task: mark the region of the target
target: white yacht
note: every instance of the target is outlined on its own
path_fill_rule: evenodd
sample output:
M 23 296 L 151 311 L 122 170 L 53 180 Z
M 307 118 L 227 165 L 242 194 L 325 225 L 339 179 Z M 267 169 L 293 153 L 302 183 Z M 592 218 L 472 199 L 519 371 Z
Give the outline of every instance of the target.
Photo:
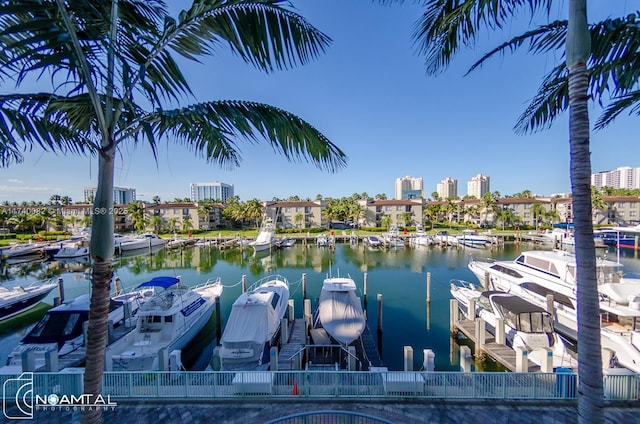
M 275 230 L 273 222 L 271 218 L 264 218 L 259 232 L 257 238 L 253 241 L 249 242 L 248 245 L 253 248 L 255 252 L 275 249 L 276 245 L 276 241 Z
M 573 253 L 557 251 L 524 251 L 513 261 L 498 261 L 488 262 L 472 260 L 468 266 L 480 281 L 488 285 L 487 289 L 500 290 L 516 294 L 545 308 L 547 303 L 547 295 L 553 295 L 554 305 L 554 327 L 557 332 L 571 341 L 577 341 L 576 259 Z M 622 273 L 622 264 L 597 258 L 596 273 L 600 298 L 601 332 L 601 342 L 603 349 L 603 362 L 609 363 L 613 358 L 619 364 L 635 372 L 640 372 L 640 332 L 637 324 L 640 317 L 640 280 L 624 277 Z
M 280 327 L 280 323 L 285 314 L 289 297 L 289 284 L 287 279 L 278 275 L 264 277 L 259 280 L 246 292 L 240 295 L 233 304 L 230 315 L 221 338 L 220 360 L 222 370 L 265 370 L 269 367 L 270 357 L 270 348 L 275 345 Z
M 144 249 L 155 248 L 165 246 L 166 240 L 153 233 L 145 233 L 131 237 L 125 237 L 121 240 L 116 241 L 116 250 L 121 253 Z
M 506 343 L 514 349 L 522 349 L 527 351 L 527 357 L 535 363 L 540 366 L 547 353 L 546 348 L 552 349 L 554 360 L 554 367 L 577 368 L 577 360 L 565 347 L 561 339 L 554 333 L 552 316 L 543 308 L 516 295 L 499 291 L 478 291 L 474 285 L 460 280 L 454 280 L 451 284 L 450 294 L 457 300 L 460 309 L 468 319 L 482 318 L 485 322 L 487 331 L 494 335 L 496 319 L 500 318 L 504 321 Z M 471 300 L 475 301 L 475 310 L 469 310 Z
M 43 317 L 11 352 L 8 357 L 7 366 L 19 367 L 22 363 L 22 353 L 32 349 L 35 353 L 35 365 L 37 371 L 45 366 L 45 352 L 57 349 L 58 353 L 59 368 L 81 365 L 85 361 L 86 349 L 83 327 L 89 316 L 90 294 L 85 294 L 48 310 Z M 127 319 L 133 316 L 150 293 L 146 290 L 137 290 L 111 297 L 108 319 L 115 328 L 120 328 L 120 335 L 127 331 Z
M 68 242 L 62 244 L 59 250 L 53 256 L 54 259 L 66 259 L 88 257 L 90 252 L 89 251 L 89 244 L 88 240 L 78 240 L 74 241 Z
M 433 238 L 434 244 L 442 246 L 456 246 L 458 243 L 458 238 L 450 234 L 445 230 L 441 230 L 436 233 Z
M 320 296 L 317 319 L 326 332 L 338 342 L 343 345 L 347 345 L 359 338 L 366 326 L 366 322 L 360 299 L 355 293 L 356 289 L 355 281 L 349 277 L 328 277 L 324 280 Z
M 193 288 L 182 287 L 180 278 L 168 277 L 156 277 L 149 281 L 139 285 L 137 289 L 152 289 L 153 292 L 142 305 L 137 314 L 135 329 L 107 348 L 106 355 L 106 367 L 114 371 L 139 371 L 167 369 L 160 361 L 158 352 L 165 348 L 169 354 L 175 350 L 180 350 L 186 346 L 206 324 L 212 314 L 215 300 L 224 291 L 220 280 L 208 281 L 204 284 Z

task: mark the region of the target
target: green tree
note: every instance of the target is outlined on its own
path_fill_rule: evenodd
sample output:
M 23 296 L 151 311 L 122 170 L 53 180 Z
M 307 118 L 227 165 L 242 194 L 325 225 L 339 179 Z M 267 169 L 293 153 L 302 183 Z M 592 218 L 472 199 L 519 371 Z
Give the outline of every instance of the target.
M 390 216 L 385 214 L 381 216 L 380 223 L 380 224 L 382 228 L 388 229 L 392 223 L 392 220 Z
M 531 204 L 531 212 L 533 216 L 533 219 L 536 230 L 538 230 L 539 225 L 544 222 L 543 221 L 544 217 L 546 213 L 546 208 L 541 204 L 543 203 L 535 202 Z
M 294 222 L 297 228 L 301 229 L 300 230 L 301 232 L 302 227 L 303 222 L 304 224 L 304 214 L 301 212 L 299 212 L 295 214 L 294 218 Z
M 156 205 L 157 205 L 161 203 L 161 199 L 160 196 L 156 195 L 154 197 L 153 195 L 152 202 Z
M 208 202 L 200 202 L 198 205 L 197 212 L 199 219 L 203 224 L 201 228 L 209 229 L 209 218 L 210 214 L 213 210 L 213 206 Z
M 587 65 L 591 50 L 591 39 L 586 14 L 586 0 L 568 0 L 569 14 L 565 40 L 552 42 L 547 38 L 542 40 L 540 44 L 533 47 L 533 51 L 544 51 L 565 44 L 566 91 L 554 93 L 556 102 L 569 107 L 570 177 L 571 181 L 575 230 L 578 283 L 577 287 L 578 307 L 578 351 L 580 388 L 578 392 L 578 422 L 603 422 L 603 385 L 601 359 L 598 293 L 595 269 L 596 262 L 593 236 L 590 182 L 591 166 L 589 152 L 589 122 L 588 107 L 589 71 Z M 509 22 L 516 17 L 520 17 L 523 9 L 533 15 L 539 10 L 552 11 L 552 0 L 525 0 L 504 2 L 499 0 L 468 0 L 462 8 L 459 2 L 446 0 L 428 0 L 425 4 L 427 9 L 418 25 L 415 34 L 419 54 L 427 56 L 427 72 L 436 73 L 446 68 L 459 49 L 464 46 L 473 46 L 483 28 L 491 30 L 510 28 Z M 547 103 L 536 116 L 538 123 L 550 123 L 558 109 Z M 630 50 L 611 43 L 600 51 L 612 51 L 619 53 Z M 628 60 L 618 66 L 638 71 L 637 67 L 630 65 Z M 611 57 L 604 53 L 604 63 Z M 638 49 L 630 49 L 634 55 Z M 592 81 L 598 78 L 592 73 Z
M 163 220 L 161 216 L 157 215 L 155 215 L 150 218 L 149 223 L 153 228 L 155 233 L 157 234 L 159 233 L 161 229 L 163 224 Z
M 5 165 L 22 160 L 22 152 L 38 147 L 62 153 L 94 154 L 98 159 L 98 184 L 93 208 L 108 211 L 113 205 L 114 174 L 116 154 L 122 142 L 149 143 L 155 155 L 159 139 L 166 139 L 187 146 L 212 163 L 230 167 L 239 165 L 241 159 L 237 144 L 243 139 L 253 142 L 266 141 L 289 159 L 306 159 L 323 168 L 332 171 L 345 165 L 345 155 L 313 127 L 293 114 L 271 106 L 248 101 L 213 101 L 175 108 L 193 93 L 173 56 L 177 54 L 188 60 L 200 61 L 202 57 L 215 54 L 224 44 L 243 60 L 267 72 L 307 63 L 325 50 L 330 40 L 279 0 L 247 1 L 197 1 L 175 19 L 169 15 L 163 0 L 123 0 L 110 2 L 47 0 L 17 0 L 0 5 L 1 79 L 21 85 L 24 81 L 50 74 L 53 92 L 19 93 L 0 96 L 1 115 L 0 164 Z M 92 271 L 91 309 L 88 332 L 84 390 L 91 397 L 101 393 L 112 265 L 114 218 L 110 213 L 94 215 L 91 241 Z M 83 412 L 84 421 L 100 420 L 101 411 Z M 64 85 L 55 79 L 64 74 Z
M 133 202 L 128 205 L 126 212 L 127 216 L 131 221 L 132 225 L 137 232 L 143 232 L 146 227 L 148 220 L 146 216 L 145 208 L 141 202 Z

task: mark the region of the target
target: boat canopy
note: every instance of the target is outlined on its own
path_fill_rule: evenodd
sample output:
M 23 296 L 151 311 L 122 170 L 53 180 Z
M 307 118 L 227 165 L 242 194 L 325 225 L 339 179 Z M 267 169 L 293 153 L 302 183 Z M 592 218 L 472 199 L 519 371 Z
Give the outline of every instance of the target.
M 166 276 L 159 276 L 161 277 L 156 277 L 149 281 L 141 284 L 136 288 L 147 287 L 161 287 L 167 289 L 172 286 L 179 283 L 180 281 L 178 278 Z

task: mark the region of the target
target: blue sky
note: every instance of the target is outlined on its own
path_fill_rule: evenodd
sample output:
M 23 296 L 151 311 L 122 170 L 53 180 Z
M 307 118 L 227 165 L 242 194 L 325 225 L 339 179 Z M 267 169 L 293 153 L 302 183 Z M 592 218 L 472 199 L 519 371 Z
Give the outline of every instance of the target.
M 462 51 L 444 73 L 434 78 L 425 74 L 423 60 L 415 54 L 411 33 L 422 9 L 412 2 L 386 7 L 367 0 L 292 0 L 298 12 L 333 39 L 330 49 L 311 64 L 267 76 L 224 51 L 200 64 L 188 64 L 184 69 L 198 101 L 240 99 L 267 103 L 288 110 L 313 124 L 349 156 L 348 168 L 331 175 L 305 163 L 291 163 L 273 153 L 268 145 L 241 144 L 242 166 L 229 172 L 208 164 L 184 148 L 167 143 L 160 147 L 157 164 L 146 147 L 121 145 L 115 179 L 116 186 L 136 188 L 139 200 L 150 200 L 156 194 L 163 200 L 189 196 L 189 182 L 219 181 L 235 185 L 235 193 L 243 200 L 295 196 L 315 198 L 317 194 L 336 198 L 364 192 L 392 197 L 396 178 L 408 175 L 423 178 L 427 197 L 434 191 L 438 182 L 448 176 L 458 179 L 459 196 L 466 195 L 466 181 L 478 173 L 491 176 L 491 190 L 506 195 L 527 189 L 542 196 L 570 191 L 567 116 L 563 115 L 550 130 L 526 136 L 515 135 L 511 127 L 534 95 L 543 75 L 552 68 L 559 57 L 534 57 L 523 53 L 490 60 L 483 68 L 464 77 L 469 65 L 496 44 L 522 32 L 530 25 L 528 19 L 513 24 L 502 34 L 485 34 L 475 49 Z M 0 170 L 0 201 L 47 200 L 54 193 L 81 200 L 84 187 L 97 183 L 96 159 L 60 156 L 33 151 L 26 154 L 24 163 Z M 592 171 L 596 172 L 624 166 L 640 167 L 636 117 L 622 116 L 609 129 L 591 133 Z M 620 16 L 639 7 L 637 0 L 593 2 L 589 20 L 606 16 Z M 567 1 L 559 1 L 556 10 L 564 12 Z M 595 120 L 597 109 L 592 109 L 591 120 Z

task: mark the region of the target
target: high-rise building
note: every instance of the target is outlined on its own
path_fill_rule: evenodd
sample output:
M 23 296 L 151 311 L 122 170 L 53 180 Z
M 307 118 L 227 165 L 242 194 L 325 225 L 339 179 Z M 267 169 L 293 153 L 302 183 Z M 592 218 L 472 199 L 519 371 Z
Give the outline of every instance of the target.
M 205 183 L 190 183 L 190 200 L 196 202 L 206 200 L 215 200 L 226 201 L 226 199 L 234 196 L 234 187 L 235 186 L 215 181 L 217 182 Z
M 591 175 L 591 184 L 597 188 L 610 187 L 617 189 L 640 189 L 640 168 L 622 167 L 612 171 L 605 171 L 594 174 Z
M 126 188 L 114 187 L 113 192 L 113 200 L 114 204 L 128 204 L 136 201 L 136 190 L 131 188 Z M 84 187 L 84 202 L 90 203 L 94 201 L 97 191 L 97 187 Z
M 418 199 L 423 198 L 423 178 L 414 178 L 410 176 L 405 176 L 404 178 L 400 178 L 396 179 L 395 188 L 395 199 L 399 200 Z
M 447 199 L 454 198 L 458 197 L 457 190 L 457 180 L 450 177 L 447 177 L 437 184 L 437 188 L 436 190 L 439 198 L 443 199 Z
M 467 183 L 467 195 L 472 196 L 480 200 L 485 193 L 490 192 L 490 177 L 481 174 L 477 174 L 477 175 L 471 178 Z

